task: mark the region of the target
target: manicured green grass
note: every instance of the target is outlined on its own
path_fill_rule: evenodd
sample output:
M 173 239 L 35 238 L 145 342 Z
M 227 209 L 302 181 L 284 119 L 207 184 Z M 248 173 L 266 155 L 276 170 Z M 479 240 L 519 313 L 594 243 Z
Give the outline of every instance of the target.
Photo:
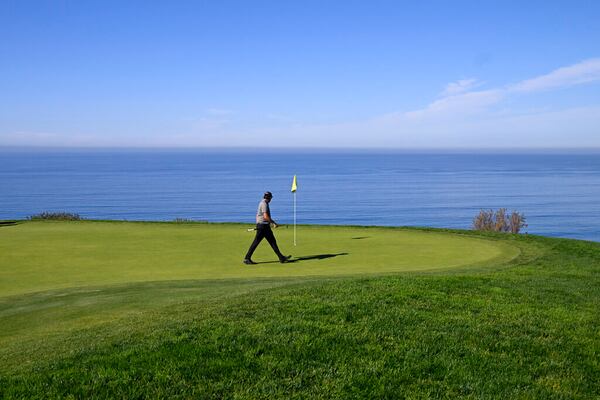
M 600 394 L 600 316 L 600 246 L 596 243 L 534 237 L 406 229 L 301 227 L 300 246 L 292 252 L 300 256 L 348 253 L 334 257 L 309 259 L 288 265 L 262 264 L 247 269 L 239 261 L 251 238 L 240 225 L 193 225 L 79 222 L 57 223 L 43 222 L 0 228 L 0 271 L 3 285 L 0 300 L 0 398 L 62 397 L 89 398 L 563 398 L 598 398 Z M 114 244 L 130 238 L 139 245 L 137 254 Z M 189 266 L 205 245 L 209 248 L 205 261 Z M 266 244 L 256 260 L 274 260 Z M 282 245 L 292 236 L 282 229 L 276 233 Z M 171 276 L 159 268 L 161 264 L 170 266 Z M 12 286 L 4 283 L 5 276 L 12 276 Z M 95 237 L 99 247 L 89 253 Z M 30 254 L 38 262 L 24 261 Z M 64 243 L 78 243 L 67 250 Z
M 299 246 L 293 248 L 293 229 L 280 228 L 276 232 L 281 250 L 287 254 L 293 254 L 298 261 L 282 266 L 265 240 L 252 258 L 263 263 L 253 266 L 243 266 L 242 260 L 255 234 L 247 231 L 248 225 L 232 224 L 199 224 L 41 221 L 3 227 L 0 234 L 0 296 L 71 287 L 163 280 L 280 277 L 319 275 L 339 275 L 411 271 L 452 268 L 484 262 L 501 262 L 518 256 L 519 248 L 506 243 L 444 233 L 379 228 L 339 227 L 299 227 Z

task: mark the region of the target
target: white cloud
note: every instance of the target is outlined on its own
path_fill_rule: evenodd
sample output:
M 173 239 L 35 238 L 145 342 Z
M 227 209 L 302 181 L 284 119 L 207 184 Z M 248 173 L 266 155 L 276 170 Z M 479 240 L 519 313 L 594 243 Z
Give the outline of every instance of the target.
M 445 88 L 441 95 L 442 97 L 451 96 L 457 95 L 471 90 L 482 85 L 483 84 L 476 79 L 464 79 L 456 82 L 448 83 Z
M 421 109 L 406 112 L 394 113 L 379 118 L 388 120 L 391 116 L 396 119 L 415 119 L 424 120 L 430 118 L 438 118 L 461 117 L 489 111 L 491 107 L 499 103 L 515 92 L 530 93 L 568 87 L 600 81 L 600 58 L 587 60 L 570 66 L 557 69 L 547 74 L 513 84 L 486 90 L 473 91 L 472 89 L 481 85 L 476 79 L 461 80 L 454 83 L 449 83 L 443 93 L 446 96 L 435 100 L 425 107 Z
M 503 99 L 505 95 L 504 91 L 500 89 L 469 92 L 436 100 L 423 109 L 403 113 L 405 117 L 412 119 L 421 119 L 433 116 L 457 116 L 466 114 L 470 114 L 482 111 L 486 109 L 490 106 L 497 103 Z
M 291 127 L 282 136 L 281 131 L 265 131 L 261 134 L 273 145 L 320 146 L 388 147 L 561 147 L 585 146 L 600 147 L 600 135 L 596 129 L 600 124 L 600 104 L 561 109 L 541 109 L 534 103 L 528 110 L 522 108 L 515 110 L 501 106 L 515 94 L 562 88 L 597 81 L 598 61 L 585 61 L 574 65 L 558 69 L 548 74 L 509 85 L 483 90 L 471 90 L 477 86 L 477 81 L 472 80 L 447 86 L 445 93 L 454 93 L 435 100 L 422 109 L 395 112 L 353 123 Z
M 531 79 L 523 81 L 509 87 L 509 91 L 526 92 L 532 92 L 569 87 L 593 82 L 600 81 L 600 58 L 596 58 L 583 61 L 573 65 L 557 69 L 547 74 Z
M 557 69 L 547 74 L 502 86 L 486 88 L 477 79 L 464 79 L 448 84 L 442 94 L 420 109 L 390 113 L 359 121 L 334 124 L 298 124 L 279 115 L 263 115 L 261 121 L 240 119 L 240 115 L 224 109 L 212 108 L 204 110 L 199 117 L 175 122 L 153 130 L 147 127 L 127 144 L 123 142 L 123 136 L 116 133 L 108 136 L 98 128 L 93 131 L 97 136 L 26 132 L 0 134 L 0 145 L 97 145 L 192 146 L 255 146 L 259 143 L 275 146 L 376 147 L 548 147 L 568 147 L 579 146 L 600 147 L 600 104 L 583 104 L 565 109 L 539 109 L 540 105 L 531 102 L 527 108 L 511 109 L 511 97 L 519 97 L 519 104 L 527 104 L 526 94 L 600 82 L 600 57 Z

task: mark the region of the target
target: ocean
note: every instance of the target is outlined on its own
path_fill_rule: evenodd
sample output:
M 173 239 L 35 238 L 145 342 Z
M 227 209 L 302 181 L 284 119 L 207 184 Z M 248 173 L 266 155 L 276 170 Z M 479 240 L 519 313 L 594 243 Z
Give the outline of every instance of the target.
M 265 190 L 275 194 L 271 206 L 273 218 L 286 225 L 293 221 L 293 196 L 290 190 L 293 176 L 298 175 L 297 214 L 299 224 L 418 226 L 470 229 L 475 215 L 482 209 L 506 208 L 524 213 L 528 224 L 525 233 L 600 241 L 600 154 L 596 153 L 452 152 L 295 150 L 151 150 L 14 149 L 0 149 L 0 219 L 20 219 L 45 211 L 66 211 L 80 214 L 83 218 L 100 219 L 169 221 L 179 218 L 204 221 L 253 223 L 257 205 Z

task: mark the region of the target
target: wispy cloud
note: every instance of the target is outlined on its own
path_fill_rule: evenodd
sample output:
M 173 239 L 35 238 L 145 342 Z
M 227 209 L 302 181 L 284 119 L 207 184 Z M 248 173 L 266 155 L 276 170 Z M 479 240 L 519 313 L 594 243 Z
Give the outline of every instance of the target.
M 521 92 L 532 92 L 569 87 L 589 83 L 600 81 L 600 58 L 594 58 L 569 66 L 557 69 L 545 75 L 523 81 L 509 87 L 507 90 Z
M 460 94 L 471 90 L 482 85 L 483 83 L 476 79 L 463 79 L 456 82 L 452 82 L 447 84 L 444 90 L 441 94 L 442 97 L 452 96 Z
M 600 84 L 600 58 L 594 58 L 553 70 L 545 74 L 504 85 L 492 87 L 475 78 L 463 79 L 449 83 L 425 106 L 411 110 L 402 110 L 357 121 L 332 124 L 303 124 L 280 115 L 270 114 L 256 120 L 227 109 L 213 108 L 204 109 L 196 116 L 153 131 L 149 128 L 144 131 L 143 146 L 256 146 L 257 141 L 272 146 L 391 147 L 529 147 L 540 146 L 563 147 L 577 146 L 600 147 L 600 110 L 599 97 L 594 95 L 595 103 L 588 97 L 569 107 L 554 106 L 546 108 L 535 102 L 538 98 L 529 94 L 560 90 L 580 85 Z M 105 135 L 99 128 L 92 131 L 96 136 L 80 134 L 76 135 L 38 132 L 0 132 L 0 145 L 25 145 L 33 143 L 40 145 L 139 145 L 139 138 L 132 138 L 130 143 L 123 143 L 122 134 Z M 511 98 L 518 98 L 519 109 L 512 108 Z
M 490 90 L 469 92 L 436 100 L 429 104 L 426 108 L 402 113 L 403 116 L 410 119 L 421 119 L 432 115 L 441 116 L 455 116 L 474 113 L 482 111 L 502 100 L 506 93 L 500 89 L 492 89 Z
M 538 104 L 532 103 L 530 108 L 511 109 L 509 99 L 513 96 L 558 89 L 600 81 L 600 59 L 593 59 L 555 70 L 547 74 L 511 84 L 479 90 L 472 90 L 480 86 L 478 80 L 472 79 L 447 84 L 443 97 L 434 100 L 426 106 L 420 109 L 390 113 L 359 122 L 295 127 L 288 129 L 287 141 L 292 136 L 295 145 L 310 145 L 316 143 L 327 146 L 332 145 L 379 147 L 397 146 L 416 147 L 529 147 L 538 146 L 569 147 L 576 143 L 580 146 L 600 146 L 600 137 L 597 133 L 597 128 L 600 124 L 600 104 L 582 104 L 568 108 L 540 108 Z M 278 142 L 282 134 L 273 132 L 271 142 Z
M 443 93 L 444 97 L 435 100 L 425 107 L 421 109 L 393 114 L 395 118 L 402 117 L 410 119 L 421 119 L 453 116 L 457 117 L 486 111 L 515 93 L 531 93 L 563 88 L 592 83 L 600 81 L 600 58 L 594 58 L 569 66 L 560 68 L 544 75 L 499 87 L 483 90 L 471 90 L 481 85 L 478 80 L 474 79 L 461 80 L 447 85 Z M 388 118 L 388 115 L 381 118 Z

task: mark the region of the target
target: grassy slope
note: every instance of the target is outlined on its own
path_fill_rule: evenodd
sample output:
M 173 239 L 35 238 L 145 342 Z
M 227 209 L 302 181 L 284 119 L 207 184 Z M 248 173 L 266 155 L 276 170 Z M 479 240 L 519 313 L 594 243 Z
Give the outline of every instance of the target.
M 307 277 L 211 281 L 183 281 L 125 284 L 84 289 L 71 289 L 2 298 L 0 304 L 1 341 L 0 352 L 0 397 L 37 396 L 121 397 L 202 396 L 250 398 L 299 397 L 401 397 L 594 398 L 600 395 L 598 383 L 599 368 L 600 250 L 598 244 L 566 240 L 507 236 L 507 242 L 522 249 L 522 255 L 508 266 L 489 270 L 481 262 L 479 268 L 429 274 L 413 273 L 387 276 L 322 278 Z

